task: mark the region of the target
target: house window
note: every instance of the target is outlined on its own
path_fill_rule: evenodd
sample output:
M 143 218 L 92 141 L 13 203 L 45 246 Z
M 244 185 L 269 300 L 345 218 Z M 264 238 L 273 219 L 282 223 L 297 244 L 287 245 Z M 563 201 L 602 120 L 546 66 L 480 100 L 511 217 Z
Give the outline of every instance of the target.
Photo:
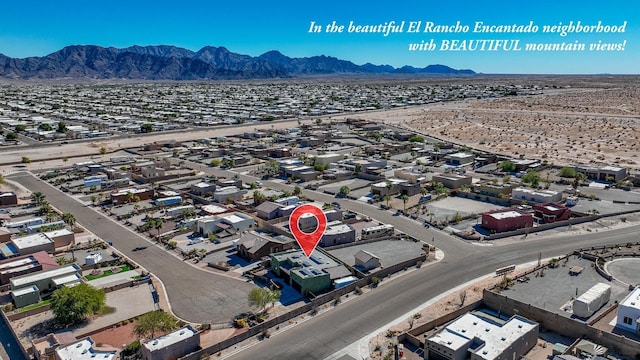
M 623 320 L 624 323 L 630 325 L 632 325 L 632 320 L 633 322 L 632 318 L 628 317 L 625 316 Z

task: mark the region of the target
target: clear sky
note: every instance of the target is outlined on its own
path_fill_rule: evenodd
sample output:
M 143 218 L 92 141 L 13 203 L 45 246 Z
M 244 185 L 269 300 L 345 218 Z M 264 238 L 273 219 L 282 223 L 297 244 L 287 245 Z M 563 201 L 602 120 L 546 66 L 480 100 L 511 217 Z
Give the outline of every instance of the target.
M 223 46 L 234 52 L 256 56 L 270 50 L 278 50 L 291 57 L 322 55 L 333 56 L 360 64 L 367 63 L 422 67 L 431 64 L 442 64 L 457 68 L 468 68 L 485 73 L 622 74 L 640 74 L 640 8 L 636 1 L 619 0 L 597 1 L 590 0 L 486 1 L 459 0 L 371 1 L 327 0 L 321 1 L 190 0 L 172 1 L 101 0 L 93 1 L 63 0 L 4 1 L 0 18 L 0 53 L 13 57 L 43 56 L 69 45 L 85 44 L 120 47 L 135 45 L 175 45 L 196 51 L 205 46 Z M 463 51 L 460 42 L 455 51 L 440 50 L 443 40 L 519 40 L 520 51 Z M 558 33 L 543 33 L 543 25 L 569 24 L 570 20 L 585 25 L 621 26 L 626 21 L 623 33 L 571 33 L 561 37 Z M 531 21 L 540 28 L 534 33 L 474 33 L 473 29 L 478 20 L 487 25 L 527 25 Z M 357 25 L 376 25 L 392 21 L 405 23 L 402 33 L 383 34 L 377 33 L 348 33 L 349 21 Z M 585 44 L 585 51 L 525 51 L 525 44 Z M 439 25 L 455 25 L 457 21 L 470 27 L 466 33 L 424 33 L 427 21 Z M 429 42 L 432 38 L 437 47 L 435 51 L 408 51 L 409 43 Z M 589 43 L 618 44 L 618 51 L 590 51 Z M 334 21 L 345 26 L 343 33 L 326 33 L 326 24 Z M 409 21 L 422 21 L 420 33 L 408 33 Z M 309 33 L 311 21 L 323 26 L 321 33 Z

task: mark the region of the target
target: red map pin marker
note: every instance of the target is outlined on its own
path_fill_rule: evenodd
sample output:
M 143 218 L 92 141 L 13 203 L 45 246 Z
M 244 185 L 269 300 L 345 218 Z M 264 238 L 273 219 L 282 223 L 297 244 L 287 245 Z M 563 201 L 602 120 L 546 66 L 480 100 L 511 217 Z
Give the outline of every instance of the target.
M 320 208 L 314 205 L 306 204 L 298 207 L 291 213 L 289 221 L 289 227 L 294 237 L 308 258 L 316 247 L 325 231 L 327 226 L 327 221 L 326 216 Z M 312 214 L 317 220 L 318 225 L 315 231 L 311 233 L 306 233 L 299 229 L 299 219 L 304 214 Z

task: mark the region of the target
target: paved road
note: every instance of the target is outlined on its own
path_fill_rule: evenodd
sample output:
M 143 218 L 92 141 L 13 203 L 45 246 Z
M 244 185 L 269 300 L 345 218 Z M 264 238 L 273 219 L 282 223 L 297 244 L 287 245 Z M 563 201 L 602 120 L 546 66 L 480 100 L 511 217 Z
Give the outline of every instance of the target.
M 577 236 L 529 240 L 521 243 L 502 246 L 477 246 L 424 227 L 419 223 L 404 217 L 394 217 L 391 212 L 380 210 L 372 206 L 349 201 L 341 201 L 343 209 L 350 209 L 384 222 L 392 223 L 401 231 L 428 242 L 434 239 L 437 246 L 445 252 L 445 258 L 442 262 L 428 266 L 387 283 L 383 282 L 380 287 L 279 335 L 273 337 L 235 355 L 232 359 L 324 359 L 441 293 L 484 274 L 490 273 L 499 267 L 537 260 L 539 252 L 545 258 L 565 253 L 581 246 L 620 243 L 635 239 L 640 226 Z M 186 298 L 173 308 L 180 317 L 191 314 L 194 321 L 201 321 L 211 315 L 206 306 L 216 302 L 227 307 L 228 296 L 214 290 L 225 287 L 210 286 L 210 280 L 221 278 L 212 274 L 198 275 L 203 272 L 188 266 L 179 266 L 173 262 L 185 265 L 161 249 L 153 247 L 138 253 L 128 250 L 140 244 L 146 244 L 146 240 L 114 224 L 104 224 L 104 217 L 92 211 L 84 210 L 79 203 L 29 175 L 21 175 L 18 180 L 29 189 L 44 192 L 50 202 L 64 211 L 74 212 L 79 222 L 91 229 L 104 239 L 114 239 L 114 245 L 160 277 L 167 286 L 167 291 L 172 302 Z M 318 201 L 330 202 L 335 200 L 331 195 L 306 191 L 306 195 Z M 271 187 L 291 190 L 293 186 L 272 182 L 264 182 Z M 233 311 L 220 309 L 216 314 L 228 317 Z M 220 176 L 228 176 L 232 173 L 215 169 L 214 173 Z M 244 181 L 254 181 L 251 177 L 240 175 Z M 216 294 L 209 299 L 203 293 Z M 246 295 L 247 287 L 239 291 Z M 247 284 L 234 282 L 237 286 Z
M 629 227 L 605 232 L 595 232 L 583 235 L 541 239 L 530 239 L 504 246 L 482 246 L 463 241 L 430 228 L 426 229 L 418 222 L 405 217 L 399 217 L 371 205 L 350 201 L 338 200 L 342 208 L 358 212 L 371 217 L 381 222 L 394 224 L 396 229 L 429 243 L 433 240 L 445 254 L 444 260 L 383 284 L 373 291 L 347 302 L 332 310 L 234 355 L 231 359 L 324 359 L 352 344 L 379 328 L 416 308 L 435 296 L 483 275 L 494 272 L 499 267 L 535 261 L 540 254 L 544 258 L 561 255 L 580 247 L 636 241 L 640 226 Z M 303 190 L 303 194 L 317 201 L 330 203 L 336 200 L 333 196 L 319 192 Z M 234 176 L 233 172 L 201 166 L 200 170 L 224 177 Z M 294 186 L 271 181 L 263 181 L 264 185 L 272 188 L 291 191 Z M 238 175 L 245 182 L 255 181 L 254 176 Z M 197 168 L 195 163 L 188 164 Z
M 235 314 L 249 309 L 246 299 L 248 291 L 254 286 L 241 280 L 201 270 L 186 263 L 127 228 L 115 222 L 105 215 L 87 207 L 48 184 L 25 172 L 11 175 L 8 179 L 15 180 L 32 191 L 41 192 L 46 196 L 46 200 L 62 212 L 73 213 L 78 223 L 89 229 L 97 236 L 107 241 L 113 242 L 113 246 L 161 279 L 166 289 L 174 314 L 187 321 L 198 323 L 208 322 L 217 323 L 228 322 Z M 133 249 L 140 246 L 148 248 L 140 251 L 133 251 Z
M 442 262 L 428 266 L 387 283 L 383 283 L 378 288 L 283 333 L 276 335 L 245 350 L 231 357 L 233 359 L 323 359 L 339 351 L 386 324 L 411 311 L 433 297 L 479 276 L 493 272 L 498 267 L 537 260 L 540 250 L 544 258 L 565 253 L 578 247 L 603 244 L 622 243 L 630 239 L 636 239 L 640 227 L 630 228 L 610 231 L 605 233 L 593 233 L 583 236 L 531 241 L 500 247 L 485 247 L 468 245 L 466 251 L 458 253 L 446 253 L 446 257 Z

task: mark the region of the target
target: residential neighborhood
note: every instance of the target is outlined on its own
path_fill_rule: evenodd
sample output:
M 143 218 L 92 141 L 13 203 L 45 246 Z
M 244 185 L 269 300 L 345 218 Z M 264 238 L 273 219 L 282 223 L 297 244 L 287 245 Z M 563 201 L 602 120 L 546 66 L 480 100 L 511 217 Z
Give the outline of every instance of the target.
M 354 303 L 381 296 L 370 312 L 398 297 L 411 299 L 389 312 L 404 325 L 379 323 L 358 340 L 364 358 L 451 359 L 537 358 L 530 353 L 547 348 L 561 359 L 610 355 L 613 360 L 631 358 L 639 346 L 634 306 L 639 280 L 635 278 L 637 239 L 630 237 L 639 220 L 640 202 L 635 164 L 611 161 L 558 162 L 525 152 L 508 154 L 475 147 L 436 132 L 418 131 L 403 122 L 379 120 L 414 107 L 491 99 L 497 101 L 513 90 L 527 100 L 551 90 L 537 84 L 518 86 L 441 85 L 381 86 L 373 83 L 337 89 L 327 84 L 314 87 L 293 82 L 281 84 L 224 84 L 214 93 L 207 84 L 128 84 L 120 86 L 61 85 L 39 88 L 19 99 L 20 85 L 7 85 L 0 106 L 2 133 L 14 139 L 2 145 L 9 151 L 33 148 L 51 149 L 48 159 L 29 158 L 3 162 L 0 192 L 0 304 L 12 338 L 26 357 L 41 359 L 121 358 L 160 359 L 235 358 L 235 349 L 282 340 L 281 332 L 324 314 L 342 314 Z M 316 206 L 327 221 L 312 255 L 306 256 L 294 237 L 289 218 L 294 210 L 303 205 Z M 427 310 L 422 288 L 438 280 L 443 294 L 465 294 L 434 311 Z M 79 318 L 68 318 L 62 300 L 78 296 L 97 300 Z M 306 212 L 296 224 L 303 233 L 311 233 L 320 225 L 318 216 Z M 206 132 L 219 126 L 224 135 L 211 136 Z M 618 233 L 604 243 L 596 235 Z M 460 292 L 466 282 L 484 283 Z M 69 99 L 80 93 L 87 99 Z M 528 252 L 520 258 L 518 246 Z M 459 271 L 456 280 L 446 277 Z

